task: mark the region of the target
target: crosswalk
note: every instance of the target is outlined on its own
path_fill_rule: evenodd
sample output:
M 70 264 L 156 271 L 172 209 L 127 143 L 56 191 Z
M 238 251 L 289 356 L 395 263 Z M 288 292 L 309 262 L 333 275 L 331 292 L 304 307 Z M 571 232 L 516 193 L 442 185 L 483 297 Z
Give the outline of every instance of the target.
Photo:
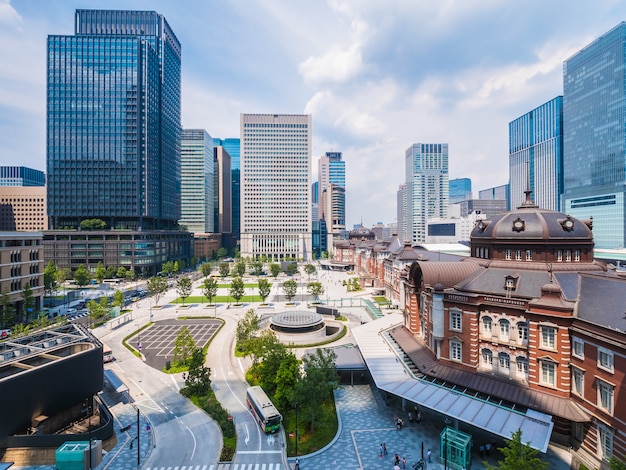
M 278 463 L 259 463 L 253 464 L 221 463 L 217 463 L 219 464 L 188 466 L 160 467 L 147 467 L 146 470 L 285 470 L 284 464 Z

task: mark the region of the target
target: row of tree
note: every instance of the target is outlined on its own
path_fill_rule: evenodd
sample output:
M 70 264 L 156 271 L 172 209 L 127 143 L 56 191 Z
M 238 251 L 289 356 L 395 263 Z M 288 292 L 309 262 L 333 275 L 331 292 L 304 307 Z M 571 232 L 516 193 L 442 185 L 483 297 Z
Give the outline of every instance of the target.
M 218 272 L 221 277 L 233 276 L 234 277 L 243 277 L 249 269 L 250 275 L 259 276 L 266 274 L 264 270 L 265 263 L 259 259 L 248 260 L 240 259 L 234 263 L 222 262 L 217 265 Z M 272 277 L 276 278 L 282 271 L 281 265 L 274 263 L 270 263 L 266 266 Z M 298 273 L 299 269 L 296 262 L 291 262 L 286 265 L 285 270 L 288 275 L 294 275 Z M 210 276 L 214 267 L 212 263 L 204 263 L 200 269 L 203 275 L 206 277 Z M 305 264 L 304 269 L 305 273 L 309 276 L 316 272 L 316 267 L 312 264 Z

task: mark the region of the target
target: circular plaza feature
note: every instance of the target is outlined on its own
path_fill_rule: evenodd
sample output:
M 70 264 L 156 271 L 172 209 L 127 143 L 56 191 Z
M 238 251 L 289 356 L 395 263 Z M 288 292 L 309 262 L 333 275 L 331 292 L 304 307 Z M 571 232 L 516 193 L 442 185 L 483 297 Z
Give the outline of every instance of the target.
M 270 327 L 273 330 L 280 333 L 295 334 L 314 332 L 323 329 L 325 326 L 324 321 L 321 315 L 314 312 L 292 310 L 278 313 L 272 317 Z

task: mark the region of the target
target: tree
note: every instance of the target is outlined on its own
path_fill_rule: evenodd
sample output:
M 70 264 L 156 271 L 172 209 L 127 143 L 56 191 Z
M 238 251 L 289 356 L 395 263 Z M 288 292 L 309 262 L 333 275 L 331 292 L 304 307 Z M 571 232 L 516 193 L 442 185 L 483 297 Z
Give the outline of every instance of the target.
M 98 283 L 101 285 L 106 276 L 106 269 L 101 261 L 99 262 L 98 262 L 96 270 L 94 276 Z
M 244 296 L 245 292 L 245 288 L 244 283 L 241 277 L 235 277 L 232 281 L 230 291 L 230 295 L 235 301 L 235 303 L 239 303 L 240 299 Z
M 117 273 L 117 267 L 113 266 L 107 266 L 105 270 L 105 279 L 112 279 L 116 277 Z
M 228 254 L 228 252 L 226 248 L 222 247 L 220 247 L 217 252 L 217 257 L 220 259 L 225 258 Z
M 227 277 L 230 272 L 230 267 L 229 263 L 225 262 L 221 262 L 223 263 L 220 263 L 218 269 L 219 269 L 219 273 L 221 277 Z
M 211 277 L 205 279 L 203 286 L 203 292 L 204 296 L 208 299 L 210 305 L 212 302 L 214 297 L 216 296 L 218 288 L 218 283 L 216 279 Z
M 34 305 L 35 301 L 32 290 L 30 284 L 26 281 L 22 289 L 22 296 L 25 314 L 25 320 L 28 321 L 28 315 L 34 311 Z
M 256 276 L 261 276 L 263 273 L 263 263 L 260 259 L 258 259 L 250 261 L 251 273 L 252 274 Z
M 297 272 L 298 274 L 298 266 L 296 262 L 291 262 L 293 263 L 288 263 L 286 269 L 288 275 L 295 275 Z
M 52 296 L 54 292 L 58 289 L 59 284 L 57 278 L 57 268 L 53 260 L 51 259 L 44 270 L 44 290 L 47 296 Z
M 308 425 L 311 432 L 315 430 L 316 415 L 319 409 L 324 402 L 332 398 L 332 392 L 338 385 L 338 377 L 335 366 L 336 354 L 332 349 L 316 349 L 314 353 L 303 357 L 303 361 L 305 373 L 296 387 L 296 393 L 298 397 L 298 402 L 302 404 L 305 412 L 303 418 Z
M 123 292 L 120 290 L 116 290 L 114 294 L 112 305 L 115 307 L 123 307 L 125 302 L 125 298 Z
M 1 295 L 0 301 L 2 305 L 2 327 L 3 329 L 14 324 L 14 307 L 10 297 L 10 293 L 5 290 Z
M 276 278 L 281 271 L 281 268 L 279 264 L 275 263 L 271 263 L 269 266 L 270 272 L 272 276 L 272 277 Z
M 291 301 L 295 296 L 297 292 L 298 285 L 296 281 L 292 279 L 290 279 L 282 283 L 282 288 L 285 296 L 288 302 L 292 302 Z
M 155 301 L 155 305 L 159 306 L 158 305 L 159 301 L 168 288 L 167 280 L 160 276 L 156 276 L 148 279 L 147 284 L 148 291 L 150 295 L 154 297 Z
M 258 317 L 253 309 L 249 309 L 246 313 L 243 318 L 238 321 L 236 329 L 236 339 L 238 344 L 237 348 L 241 351 L 245 350 L 244 344 L 251 339 L 258 330 L 260 326 Z
M 109 302 L 108 298 L 104 296 L 100 298 L 100 301 L 92 300 L 88 302 L 87 307 L 89 314 L 90 319 L 94 322 L 100 321 L 104 318 L 109 315 Z
M 130 268 L 128 269 L 127 269 L 125 273 L 125 277 L 127 281 L 131 281 L 135 279 L 136 278 L 136 274 L 134 270 L 135 269 Z
M 307 264 L 304 266 L 304 270 L 307 275 L 308 275 L 308 279 L 310 280 L 311 273 L 312 274 L 316 272 L 316 267 L 312 264 Z
M 83 287 L 89 284 L 90 280 L 91 280 L 91 276 L 88 270 L 81 263 L 74 273 L 74 280 L 79 287 Z
M 179 331 L 176 339 L 173 354 L 173 363 L 180 366 L 188 365 L 193 353 L 196 348 L 196 344 L 187 327 L 183 326 Z
M 487 470 L 544 470 L 548 468 L 548 463 L 543 461 L 539 457 L 539 451 L 530 447 L 529 443 L 523 444 L 521 440 L 522 432 L 520 429 L 512 433 L 512 438 L 506 440 L 506 445 L 500 448 L 501 453 L 504 455 L 504 459 L 499 461 L 497 468 L 485 462 Z
M 314 296 L 316 301 L 317 299 L 318 301 L 320 294 L 321 296 L 324 292 L 324 288 L 321 282 L 310 282 L 307 286 L 307 290 L 309 294 Z
M 189 360 L 189 367 L 185 381 L 185 389 L 180 392 L 186 396 L 203 396 L 207 394 L 210 388 L 210 368 L 205 366 L 205 356 L 203 352 L 200 348 L 195 348 Z
M 211 274 L 212 270 L 212 264 L 207 262 L 208 263 L 203 263 L 201 266 L 201 272 L 204 277 L 208 277 Z
M 80 222 L 80 230 L 104 230 L 107 226 L 105 220 L 94 218 L 96 219 L 85 219 Z
M 264 304 L 271 291 L 272 284 L 266 279 L 259 279 L 258 284 L 259 295 L 262 299 L 262 300 Z
M 245 261 L 241 260 L 236 263 L 235 264 L 233 268 L 233 275 L 236 276 L 240 277 L 244 276 L 244 275 L 246 271 L 246 265 Z
M 281 407 L 285 408 L 294 403 L 295 399 L 295 395 L 294 391 L 297 384 L 301 378 L 300 367 L 301 361 L 299 361 L 293 353 L 288 353 L 281 363 L 275 376 L 276 390 L 274 395 L 276 403 Z
M 620 460 L 615 457 L 611 457 L 609 461 L 609 465 L 611 470 L 626 470 L 626 463 Z
M 162 266 L 162 273 L 167 276 L 170 276 L 174 271 L 175 273 L 175 267 L 174 262 L 170 261 L 166 261 Z
M 183 277 L 178 279 L 176 283 L 176 293 L 180 296 L 182 300 L 184 305 L 186 299 L 191 293 L 193 289 L 192 282 L 189 277 Z

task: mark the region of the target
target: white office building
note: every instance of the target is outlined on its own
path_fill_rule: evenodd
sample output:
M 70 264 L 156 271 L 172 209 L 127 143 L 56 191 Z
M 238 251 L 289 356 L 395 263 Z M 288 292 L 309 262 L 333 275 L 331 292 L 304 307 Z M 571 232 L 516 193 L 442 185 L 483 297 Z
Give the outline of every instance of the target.
M 270 260 L 277 261 L 291 258 L 309 260 L 311 256 L 312 244 L 311 187 L 311 115 L 242 114 L 240 120 L 241 144 L 240 163 L 241 171 L 240 194 L 241 218 L 240 250 L 241 256 L 254 258 L 265 256 Z
M 195 233 L 208 233 L 214 231 L 214 183 L 215 175 L 213 138 L 204 129 L 183 129 L 181 144 L 181 218 L 178 223 L 186 227 L 188 231 Z

